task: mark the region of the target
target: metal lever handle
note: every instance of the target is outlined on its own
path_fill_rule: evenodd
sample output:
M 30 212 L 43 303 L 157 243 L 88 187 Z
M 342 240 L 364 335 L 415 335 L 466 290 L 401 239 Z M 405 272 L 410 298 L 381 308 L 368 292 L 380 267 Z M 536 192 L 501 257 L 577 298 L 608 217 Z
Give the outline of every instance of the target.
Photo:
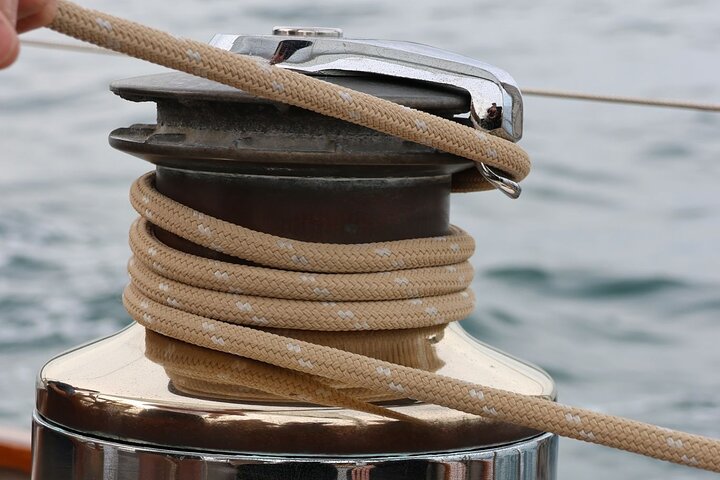
M 504 193 L 507 196 L 512 199 L 517 199 L 520 195 L 522 191 L 521 186 L 517 183 L 499 174 L 493 169 L 483 163 L 479 163 L 476 168 L 486 180 L 497 189 Z

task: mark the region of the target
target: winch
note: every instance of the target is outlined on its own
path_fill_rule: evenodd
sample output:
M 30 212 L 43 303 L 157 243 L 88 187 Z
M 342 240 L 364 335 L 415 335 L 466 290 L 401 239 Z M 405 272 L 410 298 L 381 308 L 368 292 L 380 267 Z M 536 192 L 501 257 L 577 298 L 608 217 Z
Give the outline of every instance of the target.
M 293 400 L 293 394 L 271 386 L 273 378 L 285 379 L 280 369 L 247 361 L 146 330 L 136 323 L 120 332 L 52 359 L 40 372 L 34 421 L 34 478 L 39 479 L 343 479 L 502 479 L 535 480 L 556 478 L 557 436 L 404 398 L 400 384 L 395 395 L 383 395 L 352 386 L 327 384 L 352 399 L 374 406 L 365 410 Z M 306 110 L 269 101 L 220 84 L 179 72 L 116 81 L 110 90 L 129 101 L 157 103 L 157 122 L 116 129 L 110 135 L 111 146 L 155 164 L 153 183 L 157 193 L 204 215 L 286 239 L 280 248 L 292 249 L 291 240 L 342 245 L 426 238 L 447 239 L 452 229 L 449 223 L 449 197 L 454 181 L 477 167 L 469 160 Z M 434 48 L 406 42 L 348 39 L 336 28 L 275 27 L 272 36 L 217 35 L 210 44 L 227 51 L 264 59 L 267 63 L 321 78 L 325 81 L 462 123 L 512 141 L 522 135 L 522 98 L 511 76 L 496 67 Z M 256 328 L 467 381 L 536 397 L 555 399 L 555 384 L 545 372 L 469 337 L 457 323 L 440 322 L 413 327 L 366 329 L 350 309 L 333 310 L 353 327 L 330 330 L 275 328 L 245 300 L 236 301 L 237 309 L 256 323 Z M 216 248 L 207 248 L 153 223 L 153 211 L 147 207 L 148 234 L 179 255 L 188 254 L 218 265 L 262 267 Z M 519 186 L 496 169 L 480 164 L 480 175 L 510 196 L 518 196 Z M 321 302 L 326 291 L 313 274 L 297 273 L 323 306 L 333 308 L 333 301 Z M 151 269 L 161 273 L 163 266 L 152 264 L 158 248 L 131 237 L 136 258 L 143 248 Z M 470 282 L 472 274 L 450 268 L 460 286 Z M 411 281 L 397 274 L 391 280 L 403 289 Z M 159 298 L 172 307 L 182 301 L 161 293 Z M 220 283 L 231 274 L 218 267 L 213 273 Z M 161 281 L 157 286 L 162 293 L 173 287 Z M 427 316 L 439 315 L 436 307 L 426 307 Z M 299 272 L 307 259 L 296 254 Z

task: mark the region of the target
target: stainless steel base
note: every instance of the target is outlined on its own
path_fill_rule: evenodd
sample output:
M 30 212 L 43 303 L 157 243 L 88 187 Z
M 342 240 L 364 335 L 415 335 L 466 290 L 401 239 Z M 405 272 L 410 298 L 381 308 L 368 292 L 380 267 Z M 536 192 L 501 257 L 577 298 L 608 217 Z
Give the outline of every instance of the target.
M 33 480 L 136 480 L 140 479 L 169 480 L 442 480 L 551 480 L 556 478 L 557 436 L 545 434 L 514 444 L 488 449 L 457 452 L 395 456 L 343 457 L 318 457 L 270 456 L 242 454 L 232 455 L 203 452 L 173 450 L 121 443 L 81 435 L 54 425 L 35 413 L 33 435 Z

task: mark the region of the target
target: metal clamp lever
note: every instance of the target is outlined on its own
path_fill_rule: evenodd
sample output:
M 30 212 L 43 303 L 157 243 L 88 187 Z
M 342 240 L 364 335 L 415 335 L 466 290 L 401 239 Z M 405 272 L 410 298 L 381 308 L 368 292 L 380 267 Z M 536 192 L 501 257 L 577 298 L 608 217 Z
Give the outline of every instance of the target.
M 488 182 L 507 196 L 512 199 L 517 199 L 520 195 L 522 191 L 521 186 L 517 183 L 497 173 L 495 170 L 483 163 L 478 163 L 477 168 L 480 173 Z

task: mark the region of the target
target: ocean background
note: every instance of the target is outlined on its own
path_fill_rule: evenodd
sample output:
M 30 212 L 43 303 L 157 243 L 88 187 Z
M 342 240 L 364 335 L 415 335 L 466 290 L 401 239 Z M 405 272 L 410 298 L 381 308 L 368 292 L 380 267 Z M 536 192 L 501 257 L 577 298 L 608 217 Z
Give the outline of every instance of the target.
M 475 236 L 478 248 L 475 254 L 477 309 L 463 325 L 478 338 L 547 369 L 554 376 L 563 402 L 719 438 L 720 434 L 720 114 L 525 97 L 525 147 L 535 163 L 520 200 L 512 202 L 498 193 L 456 195 L 452 205 L 452 220 Z M 107 90 L 111 80 L 163 71 L 159 67 L 120 57 L 27 48 L 16 65 L 0 74 L 0 424 L 29 429 L 36 373 L 46 360 L 69 347 L 118 330 L 129 322 L 119 297 L 126 280 L 127 230 L 134 217 L 126 197 L 130 182 L 151 166 L 108 147 L 107 136 L 112 129 L 154 119 L 154 106 L 123 101 Z M 711 0 L 578 2 L 572 0 L 492 2 L 472 0 L 356 1 L 211 1 L 85 0 L 80 3 L 196 39 L 209 40 L 214 33 L 268 33 L 274 24 L 338 26 L 350 37 L 403 39 L 429 44 L 490 62 L 510 72 L 521 86 L 720 102 L 720 3 Z M 715 478 L 710 474 L 571 440 L 561 440 L 560 479 Z M 24 38 L 66 41 L 50 31 L 32 32 Z

